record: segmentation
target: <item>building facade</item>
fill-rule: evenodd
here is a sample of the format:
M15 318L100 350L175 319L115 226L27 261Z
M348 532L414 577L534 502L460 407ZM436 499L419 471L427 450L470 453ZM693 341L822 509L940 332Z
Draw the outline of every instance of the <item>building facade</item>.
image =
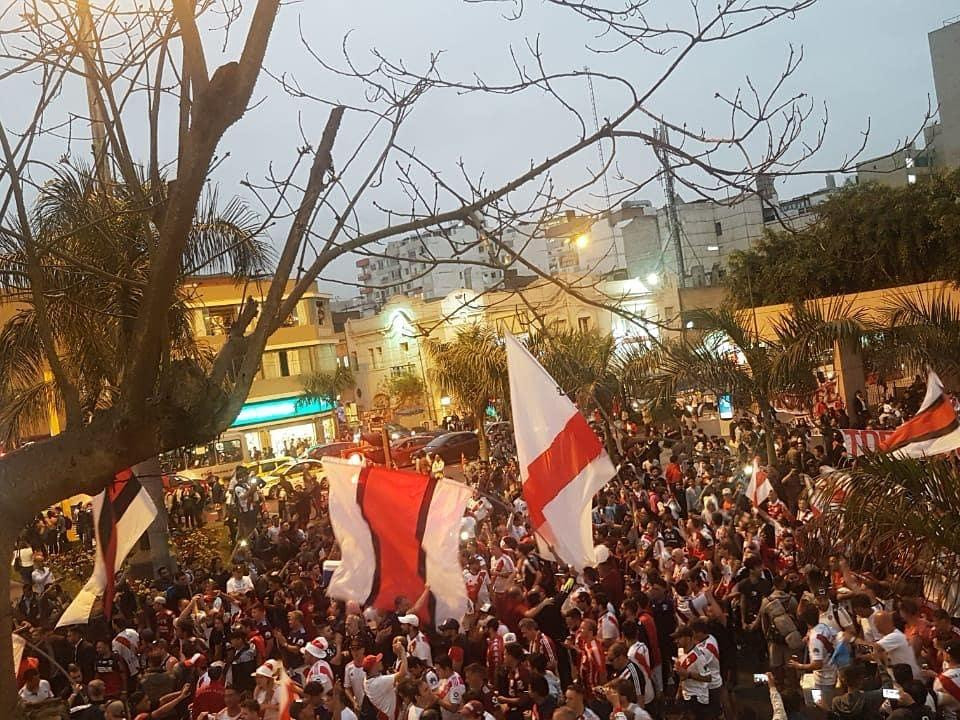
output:
M321 293L315 287L305 293L283 325L268 338L258 371L247 399L237 418L219 440L230 455L240 453L247 460L257 452L282 454L284 446L297 441L320 442L335 437L334 407L331 403L305 402L301 399L305 378L313 372L333 372L337 362L337 336L334 330L329 295ZM262 302L270 284L269 279L238 286L230 277L197 277L188 283L192 327L196 338L215 352L221 348L247 296Z
M625 314L659 320L652 294L648 288L634 281L598 281L596 285L580 280L583 294L596 304L586 303L546 280L531 281L523 290L482 293L460 288L441 299L427 300L397 295L389 299L378 313L346 320L344 330L347 349L357 384L355 396L360 417L378 412L388 401L386 390L391 377L408 373L421 377L426 389L423 401L402 409L393 419L410 427L421 425L434 426L457 407L447 388L439 387L431 380L431 361L424 348L426 337L445 343L454 339L459 329L470 324L482 324L522 336L541 326L539 320L562 327L611 333L621 342L642 341L647 332L657 335L658 329L650 324L645 331L627 318L599 305L618 305Z

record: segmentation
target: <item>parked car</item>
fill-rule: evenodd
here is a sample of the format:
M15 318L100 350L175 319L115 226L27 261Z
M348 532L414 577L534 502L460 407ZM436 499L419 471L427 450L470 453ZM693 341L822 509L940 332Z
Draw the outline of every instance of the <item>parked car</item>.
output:
M423 447L412 454L412 461L427 454L434 455L438 453L445 463L450 464L459 462L463 454L468 460L476 459L479 454L479 439L473 431L457 431L443 434L433 439Z
M296 459L286 456L278 456L280 457L269 458L256 461L252 461L242 464L242 467L246 468L250 477L262 477L271 474L279 467L294 463Z
M277 486L283 479L288 479L295 489L301 489L303 485L303 472L309 472L319 479L323 471L323 464L320 460L307 458L294 461L276 468L274 472L267 475L260 476L262 492L269 498L274 498Z
M340 441L329 443L316 445L309 448L303 456L304 457L318 460L324 457L335 457L339 458L344 456L343 453L357 448L356 443L347 441Z
M399 467L404 467L412 465L414 461L413 454L427 445L434 440L437 436L431 435L418 434L397 441L391 445L391 460Z

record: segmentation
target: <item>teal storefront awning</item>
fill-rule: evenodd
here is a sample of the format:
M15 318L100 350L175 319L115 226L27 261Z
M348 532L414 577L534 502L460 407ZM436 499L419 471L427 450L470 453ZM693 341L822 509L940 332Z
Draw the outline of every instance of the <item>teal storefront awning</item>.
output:
M294 397L265 401L245 403L231 427L235 428L308 416L331 411L333 407L332 403L315 399L304 399L295 395Z

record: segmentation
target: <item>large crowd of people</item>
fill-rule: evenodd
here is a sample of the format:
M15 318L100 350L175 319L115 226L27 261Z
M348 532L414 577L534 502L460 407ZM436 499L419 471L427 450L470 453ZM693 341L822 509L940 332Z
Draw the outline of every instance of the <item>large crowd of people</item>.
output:
M147 587L120 578L109 624L100 616L86 626L52 630L67 597L39 606L54 578L43 578L42 552L25 542L21 551L32 569L16 609L28 645L20 671L21 696L28 707L60 702L73 718L277 720L284 675L301 689L290 715L300 720L639 720L674 717L733 720L742 718L955 719L960 708L960 632L949 612L924 598L922 579L905 575L874 576L849 566L843 557L810 558L804 551L804 526L812 519L810 497L820 465L850 462L830 427L819 443L806 426L776 429L776 457L764 458L767 438L750 419L733 423L728 437L709 436L692 421L671 435L624 418L619 475L595 498L593 516L598 565L576 572L541 557L522 496L518 466L507 437L495 438L491 462L464 464L461 475L478 490L461 525L461 562L470 606L464 617L434 623L427 590L422 597L398 597L387 610L327 598L324 561L338 558L322 477L309 477L271 504L242 470L195 502L223 504L236 549L229 561L159 573ZM759 455L774 489L759 508L744 496L743 464Z

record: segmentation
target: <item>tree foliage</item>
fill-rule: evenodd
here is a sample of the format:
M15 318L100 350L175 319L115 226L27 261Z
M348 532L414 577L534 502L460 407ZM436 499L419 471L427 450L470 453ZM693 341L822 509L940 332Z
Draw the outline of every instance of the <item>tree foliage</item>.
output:
M486 409L491 399L503 399L509 396L506 363L506 353L501 340L494 329L479 325L470 325L457 330L454 340L445 343L430 338L423 344L431 363L431 379L443 392L449 392L460 406L472 414L478 430L481 457L487 459L488 451L484 423Z
M351 370L338 364L334 370L328 372L324 371L314 372L305 377L302 384L303 392L301 397L302 401L318 400L332 404L336 404L337 398L346 390L355 386L355 379Z
M50 407L64 408L62 389L48 372L42 323L46 323L65 374L77 390L80 412L85 418L114 404L122 378L130 363L135 319L149 278L151 256L157 237L150 213L124 185L102 188L88 168L60 167L55 178L41 187L28 222L37 245L56 249L39 269L35 282L47 289L41 298L29 291L29 282L16 271L27 264L27 247L16 237L0 234L0 287L19 304L0 330L0 393L9 399L0 408L0 440L14 439L24 427L43 426ZM209 349L197 342L190 321L188 277L199 273L228 272L239 282L261 271L270 261L272 252L253 214L237 199L221 207L215 192L209 192L198 210L180 263L179 278L167 314L168 346L165 363L191 364L205 371L213 358ZM154 192L145 185L140 193ZM159 189L160 197L165 197L165 186Z
M814 503L825 510L808 529L810 552L823 556L833 553L846 555L856 566L876 573L923 576L933 591L952 588L951 605L957 603L956 590L960 581L960 515L955 511L960 505L960 477L954 464L941 459L920 460L895 458L889 455L869 455L860 459L856 469L832 473L824 478Z
M916 184L893 188L873 183L846 187L816 208L818 219L813 225L796 232L782 230L770 232L753 248L732 254L726 279L729 295L737 306L745 307L794 302L813 297L823 297L936 280L960 280L960 169L946 174L931 176Z
M420 375L410 370L390 377L383 384L383 391L390 399L391 407L394 411L414 405L423 400L426 390L425 383Z

